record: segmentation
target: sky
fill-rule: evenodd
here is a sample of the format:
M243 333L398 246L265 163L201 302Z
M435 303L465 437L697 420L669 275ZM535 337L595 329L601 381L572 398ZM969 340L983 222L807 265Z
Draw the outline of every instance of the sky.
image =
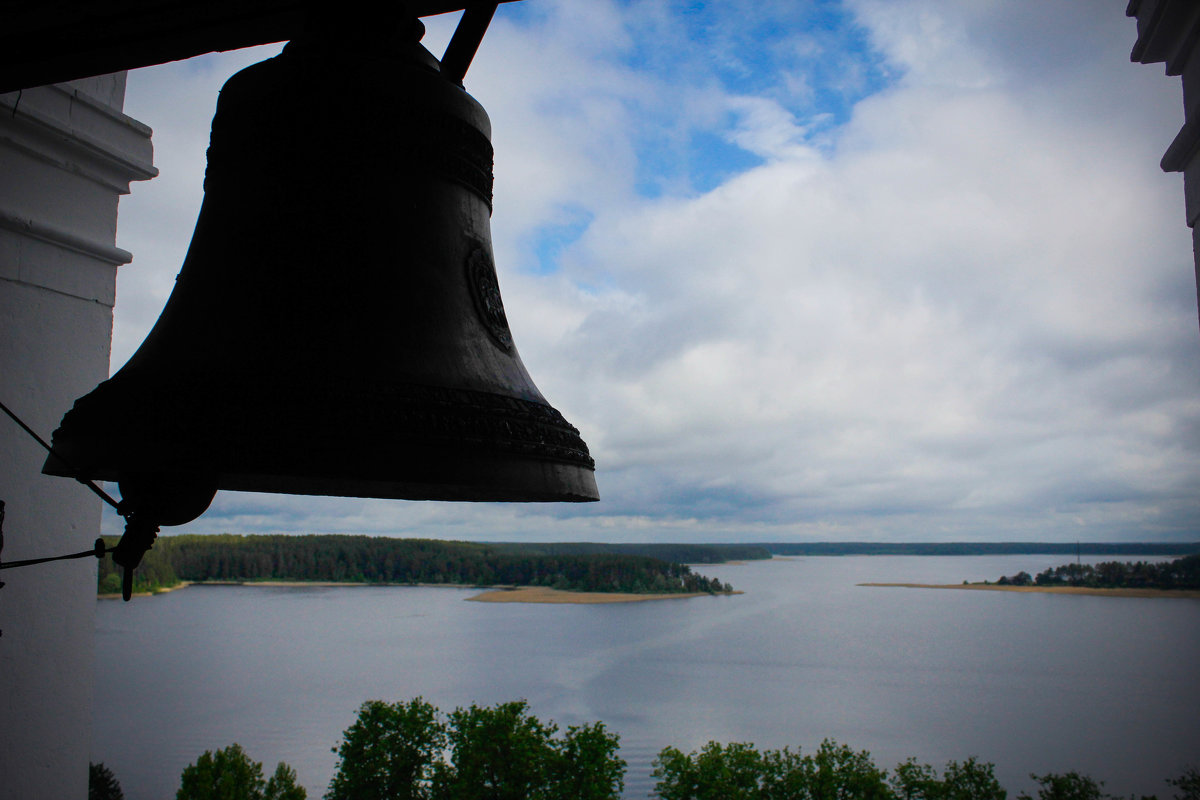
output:
M1184 120L1179 79L1128 60L1137 32L1121 1L1074 3L1039 0L765 0L751 4L629 0L525 0L500 6L464 84L491 116L495 154L493 242L506 311L521 358L546 398L579 428L596 461L601 502L586 504L455 504L221 492L203 518L163 533L352 533L512 541L1200 541L1200 329L1181 175L1161 173L1158 161ZM140 70L130 73L125 112L152 127L159 178L135 185L120 203L118 241L135 259L119 271L112 360L114 372L136 348L160 312L183 260L200 204L209 126L220 84L237 70L280 52L273 44ZM457 20L452 15L427 19L426 47L440 56ZM120 532L120 519L109 514L105 532Z

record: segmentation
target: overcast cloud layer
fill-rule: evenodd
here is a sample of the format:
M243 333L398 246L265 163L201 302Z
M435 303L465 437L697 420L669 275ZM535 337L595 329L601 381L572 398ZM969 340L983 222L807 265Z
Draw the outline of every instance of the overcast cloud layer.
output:
M849 0L837 3L769 2L694 8L679 3L528 0L501 7L465 83L492 116L496 154L494 242L508 316L524 361L546 397L580 428L596 460L602 502L588 505L464 505L223 493L189 532L340 532L509 540L1200 540L1200 351L1192 257L1179 176L1160 173L1157 163L1182 121L1179 80L1127 60L1136 34L1120 3ZM199 203L209 125L219 85L238 68L279 52L276 46L197 59L131 73L126 111L153 127L159 176L121 202L119 244L136 255L120 273L113 364L123 364L160 312L189 241ZM426 45L440 55L455 20L430 19Z

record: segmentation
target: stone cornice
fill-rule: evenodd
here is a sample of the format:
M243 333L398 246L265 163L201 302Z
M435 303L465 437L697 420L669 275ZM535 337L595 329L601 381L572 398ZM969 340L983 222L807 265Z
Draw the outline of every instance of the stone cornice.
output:
M1165 153L1160 163L1162 170L1166 172L1183 172L1200 148L1200 119L1193 119L1188 120L1183 126Z
M150 127L98 102L69 84L59 84L0 95L0 140L37 159L82 176L122 194L129 193L129 181L151 179L159 173L152 163L153 152Z
M1161 62L1166 63L1166 74L1172 76L1182 75L1189 57L1200 39L1200 4L1192 0L1130 0L1125 15L1137 18L1138 36L1131 53L1131 61L1147 64Z

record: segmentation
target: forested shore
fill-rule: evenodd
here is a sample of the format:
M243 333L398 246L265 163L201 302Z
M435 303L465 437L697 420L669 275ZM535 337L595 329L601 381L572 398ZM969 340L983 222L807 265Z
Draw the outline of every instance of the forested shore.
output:
M484 543L344 535L177 535L160 537L134 574L134 592L154 592L189 582L303 581L316 582L542 586L581 592L667 593L726 592L729 586L693 573L686 565L767 559L777 556L905 555L909 556L1075 554L1100 555L1180 555L1200 552L1200 543L1121 543L955 542L931 543L839 542L725 544L615 543ZM1143 562L1122 572L1110 562L1093 566L1065 565L1032 577L1024 573L1000 579L999 585L1024 585L1156 588L1162 581L1149 576L1160 566ZM110 561L101 559L97 588L102 595L120 592L120 576ZM1119 574L1124 583L1110 582Z
M775 556L835 556L858 555L946 556L1007 555L1166 556L1200 553L1200 542L1124 542L1120 543L1072 542L877 542L771 542L754 544Z
M1167 562L1105 562L1094 564L1069 563L1048 569L1034 576L1023 570L1012 576L1001 576L996 582L997 586L1078 587L1104 589L1200 590L1200 554L1194 554Z
M731 593L730 585L695 573L682 561L650 555L657 552L698 563L716 563L724 546L638 545L623 553L620 545L522 545L338 535L224 535L181 535L160 537L134 573L134 592L154 592L187 582L293 581L377 584L437 584L475 586L544 586L566 591L658 594ZM120 592L120 575L110 560L101 558L98 579L99 594ZM747 549L734 545L727 548L728 558L752 557Z

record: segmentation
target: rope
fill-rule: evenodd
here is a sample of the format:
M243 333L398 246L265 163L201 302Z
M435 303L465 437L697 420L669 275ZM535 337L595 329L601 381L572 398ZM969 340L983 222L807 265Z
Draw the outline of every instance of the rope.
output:
M93 549L72 554L57 556L11 561L0 562L0 569L8 569L29 566L54 561L83 558L88 557L103 558L106 552L110 552L102 538L98 538Z
M61 461L69 470L77 475L79 471L67 460L58 453L32 429L2 402L0 402L0 410L2 410L51 455ZM99 486L89 479L76 477L78 481L84 484L120 513L119 503L106 493Z
M98 485L89 479L79 477L80 471L64 458L1 401L0 408L52 456L61 461L80 483L84 484L116 510L126 521L125 534L114 548L107 549L102 539L97 539L93 550L59 556L31 559L4 563L0 556L0 569L28 566L52 561L88 557L102 558L106 552L113 554L113 562L123 567L122 596L125 601L129 601L132 593L132 576L145 551L151 547L158 532L158 526L144 520L103 491ZM3 548L3 502L0 500L0 554Z

